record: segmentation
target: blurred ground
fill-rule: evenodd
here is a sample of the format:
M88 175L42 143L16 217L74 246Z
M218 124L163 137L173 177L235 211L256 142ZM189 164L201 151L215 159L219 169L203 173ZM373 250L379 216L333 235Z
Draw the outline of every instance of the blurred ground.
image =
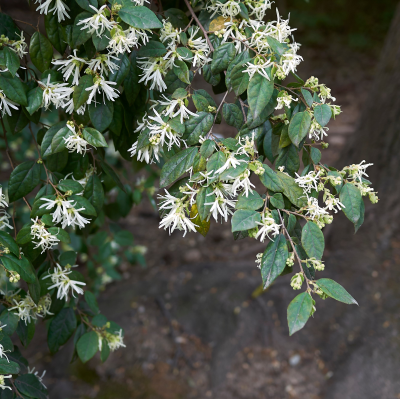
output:
M52 358L45 346L45 326L39 323L33 343L24 353L39 370L47 369L45 380L51 398L74 399L116 399L123 398L146 399L214 398L223 399L290 399L351 399L400 398L399 293L400 240L393 239L390 250L377 254L372 235L362 229L355 237L350 223L340 216L327 232L326 267L325 277L336 279L358 300L360 307L348 306L329 300L317 300L317 313L303 330L289 338L286 320L286 307L295 294L289 286L290 276L282 277L266 292L254 300L251 295L261 282L260 274L254 263L255 255L266 246L250 240L233 241L229 225L213 224L208 236L190 235L183 239L179 233L171 235L158 229L158 216L147 203L142 203L121 225L133 232L137 243L148 246L147 269L123 267L124 281L110 285L99 301L102 312L125 329L126 349L115 352L104 365L97 357L84 366L78 362L68 365L72 347L68 345ZM356 49L347 44L343 37L312 45L308 36L301 53L305 60L298 72L304 78L314 75L329 86L344 112L330 124L329 138L330 148L323 153L323 161L334 166L348 138L354 131L374 73L379 47ZM230 127L221 124L217 132L230 136ZM21 14L8 0L1 5ZM296 38L299 42L304 34L300 31Z

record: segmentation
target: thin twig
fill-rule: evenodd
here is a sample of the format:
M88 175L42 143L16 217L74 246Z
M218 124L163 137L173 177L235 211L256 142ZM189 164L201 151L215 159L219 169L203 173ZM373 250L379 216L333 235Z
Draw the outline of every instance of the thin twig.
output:
M241 107L245 123L247 123L247 118L244 108L245 105L241 98L239 96L239 100Z
M214 51L214 48L207 34L207 32L203 26L200 22L193 9L190 4L189 0L184 0L187 7L191 14L193 18L196 22L199 27L202 31L206 39L211 50L212 51Z

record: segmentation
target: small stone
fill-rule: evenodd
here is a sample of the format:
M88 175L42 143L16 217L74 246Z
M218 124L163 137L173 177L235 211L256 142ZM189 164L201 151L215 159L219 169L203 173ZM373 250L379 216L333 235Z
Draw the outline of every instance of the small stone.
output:
M296 354L292 356L289 359L289 363L292 367L296 366L300 363L301 359L301 356L298 354Z

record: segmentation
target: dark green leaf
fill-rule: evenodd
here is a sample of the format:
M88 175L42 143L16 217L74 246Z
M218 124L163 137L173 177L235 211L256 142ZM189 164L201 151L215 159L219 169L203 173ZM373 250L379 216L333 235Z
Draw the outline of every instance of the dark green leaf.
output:
M20 61L18 55L12 50L8 47L3 47L3 52L5 60L5 64L12 76L16 76L15 75L18 70L20 66Z
M71 191L76 194L81 192L84 190L81 184L78 182L74 180L68 179L64 180L61 180L57 186L59 190L64 192Z
M308 106L311 107L314 101L313 102L313 98L311 94L308 90L304 89L301 89L301 93L302 93L305 100Z
M183 82L187 84L190 84L190 76L188 67L184 61L180 60L175 60L173 68L173 71L178 78Z
M0 322L3 327L2 328L2 332L7 335L11 336L16 330L18 325L19 319L19 318L13 311L9 311L8 308L1 313L0 320Z
M193 145L199 142L199 136L204 136L212 129L214 119L213 115L207 112L199 112L196 116L192 117L185 123L186 129L185 137L188 145Z
M79 357L84 364L93 357L98 350L98 341L99 339L97 335L94 331L92 331L82 335L79 339L76 346L77 352Z
M340 202L346 207L342 209L347 218L352 222L356 224L359 221L361 214L360 212L361 208L362 197L360 192L354 184L350 183L347 183L341 188L339 196Z
M320 104L322 105L317 105L314 109L314 115L317 122L323 127L327 125L331 119L332 113L330 106L327 104Z
M307 292L303 292L294 298L289 305L288 310L287 316L289 329L289 334L292 335L296 332L303 328L308 320L311 314L313 306L313 301L311 297Z
M323 254L325 245L324 238L323 234L319 227L313 222L309 221L303 228L302 233L302 245L307 254L311 258L315 258L319 260L321 259Z
M103 206L104 200L104 192L103 187L99 178L97 175L92 175L86 185L84 191L83 195L93 206L98 214L99 214Z
M51 153L54 154L65 150L66 148L66 144L64 139L67 139L68 137L73 135L72 131L67 127L63 127L55 134L52 140L51 145Z
M170 8L164 12L164 15L167 20L176 28L183 29L189 24L189 20L184 11L174 8Z
M74 109L76 110L86 103L89 97L90 93L90 91L85 90L93 85L93 77L90 75L85 75L80 78L79 83L74 89L73 96Z
M278 193L274 194L270 199L271 203L275 208L280 209L284 209L285 207L285 205L283 197L281 193Z
M358 220L354 225L355 229L355 233L356 233L363 223L364 221L365 207L364 202L365 201L361 200L360 205L360 216Z
M37 67L40 72L44 72L45 70L50 68L53 55L53 49L52 45L48 39L44 35L39 32L35 32L31 38L29 49L29 53L32 63Z
M87 199L82 196L74 195L69 196L69 200L73 200L75 203L74 207L77 209L84 208L84 210L80 211L83 215L84 214L92 216L97 216L96 210L95 209Z
M339 284L333 280L326 278L321 279L317 280L317 284L320 289L327 295L332 298L344 303L349 304L354 304L358 305L357 301Z
M0 231L0 244L6 248L8 248L11 252L17 256L19 256L19 248L12 237L7 233L3 231Z
M207 163L207 169L208 173L213 171L214 173L224 165L226 161L226 155L221 151L217 151L217 152L213 154L210 158Z
M119 68L115 70L111 73L109 75L109 81L115 82L118 84L114 87L119 87L127 76L130 70L130 63L129 58L124 54L118 56L118 60L114 60L115 63Z
M0 361L0 373L3 374L17 374L20 372L20 368L18 364L12 361L8 362L6 358L1 358Z
M113 102L106 100L105 103L100 102L96 104L92 102L89 107L89 115L94 128L101 132L108 128L113 119L113 115L114 107Z
M48 395L47 390L41 383L37 377L33 374L25 374L17 377L14 381L14 383L19 392L30 397L40 399L48 399Z
M64 345L69 339L71 337L77 326L77 322L75 314L73 308L63 308L52 320L49 327L48 332L47 340L50 352L55 353L59 350L60 346Z
M232 226L232 232L247 230L255 228L257 226L256 222L261 222L261 217L259 213L254 211L248 210L238 210L233 214L231 222Z
M93 293L89 291L85 291L84 297L91 310L92 310L94 314L98 314L99 313L99 309L97 301Z
M67 122L63 121L55 124L48 130L47 131L42 141L41 148L41 157L44 159L52 153L51 146L52 141L57 132L64 127L65 127L66 123Z
M282 185L280 180L278 176L269 166L264 164L263 167L265 171L263 175L259 175L260 180L264 186L271 190L275 192L278 192L283 191Z
M197 209L199 213L200 218L202 221L206 220L210 212L212 205L206 205L206 204L214 202L215 198L215 194L212 194L213 190L214 189L211 186L207 187L201 187L196 197Z
M289 47L286 43L282 43L280 42L276 39L271 36L267 36L267 39L268 43L274 52L280 56L281 56L286 52L288 51Z
M264 290L271 285L274 280L281 274L284 269L286 265L286 261L288 257L288 251L287 247L286 240L283 234L279 234L281 235L276 236L274 240L269 242L266 249L263 254L261 262L261 272L263 283Z
M257 118L268 104L272 96L274 89L274 85L273 80L269 80L257 73L252 77L249 83L248 88L248 100L249 106L254 118Z
M286 147L281 149L275 164L276 168L283 166L285 167L284 171L294 176L294 172L298 171L300 166L300 162L297 150L294 144L290 144L290 145Z
M253 210L257 210L263 206L264 205L264 201L257 192L258 191L253 190L253 193L249 192L247 197L244 193L239 196L235 207L236 209Z
M194 147L189 147L178 153L168 160L164 165L161 171L160 182L160 187L165 187L172 183L185 173L193 164L194 158L198 151L198 148Z
M76 16L72 30L72 41L73 47L77 48L78 47L83 44L92 37L93 34L89 32L89 29L82 29L84 24L78 25L78 23L85 19L92 17L93 14L90 13L85 11L81 13Z
M228 125L233 126L237 129L238 129L239 131L243 124L243 114L242 112L237 105L225 103L223 106L223 116Z
M49 12L45 17L45 26L48 39L58 52L62 55L64 54L67 44L65 27L58 22L58 18L56 13Z
M19 165L15 168L11 174L9 183L8 192L10 202L13 202L23 197L28 194L39 184L40 180L40 168L36 161L28 161Z
M121 190L125 192L125 188L119 178L115 171L113 170L111 166L110 166L105 162L101 162L101 165L103 170L116 184Z
M200 148L200 153L203 157L207 159L208 158L211 156L215 149L215 144L213 140L207 139L202 143L202 144Z
M5 77L0 74L0 89L4 91L5 96L10 100L24 106L28 106L28 103L26 93L24 87L22 83L18 77L9 78Z
M142 46L138 52L138 57L160 57L166 54L167 50L163 43L162 43L158 41L154 41L150 40L145 46Z
M146 7L142 6L138 6L131 4L133 5L124 6L119 12L119 17L125 22L131 26L136 28L145 29L159 29L163 27L163 25L152 11Z
M42 107L43 99L43 90L39 87L37 87L29 91L27 97L28 105L26 109L30 115L33 115L38 109Z
M220 46L216 48L213 54L213 59L211 63L211 71L213 75L219 74L221 72L227 69L229 64L234 58L236 53L235 49L234 44L229 42L230 43L225 43Z
M95 129L86 127L88 128L83 129L83 138L91 145L97 148L98 147L108 147L108 145L104 137L100 132Z
M295 182L293 178L279 171L278 170L277 174L280 180L284 195L295 205L300 208L307 204L307 200L302 189Z
M48 230L49 233L57 237L60 241L64 243L69 244L71 241L69 234L64 230L63 230L59 227L49 227ZM82 213L84 213L83 210Z
M298 147L303 139L305 138L310 128L311 124L311 118L310 114L306 111L302 112L299 112L295 114L290 123L289 128L289 136L292 142Z

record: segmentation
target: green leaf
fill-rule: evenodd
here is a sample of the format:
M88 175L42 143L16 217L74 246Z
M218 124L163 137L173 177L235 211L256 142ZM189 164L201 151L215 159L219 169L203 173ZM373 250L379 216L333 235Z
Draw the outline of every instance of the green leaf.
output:
M288 126L286 125L284 125L281 132L279 144L279 148L283 148L286 147L292 143L288 134Z
M230 84L236 95L237 96L238 96L244 93L247 89L249 85L249 77L248 73L243 73L243 71L248 68L247 67L246 63L249 62L249 59L245 59L235 66L232 70L230 74Z
M35 333L35 323L32 319L29 323L26 324L24 320L20 320L16 331L19 338L23 346L27 347L33 338ZM36 285L37 287L37 294L38 300L34 303L38 303L40 299L40 285L38 281ZM31 292L31 285L29 288L30 294Z
M93 77L90 75L85 75L80 78L79 83L74 89L73 96L74 109L76 110L86 103L89 97L90 93L90 91L85 90L93 85Z
M20 368L18 364L12 361L8 362L7 359L3 358L1 358L0 361L0 373L3 374L19 374L20 370Z
M106 100L104 103L102 102L96 104L92 102L89 107L89 115L94 128L101 132L108 128L112 121L113 117L114 107L113 102Z
M62 121L55 124L48 130L47 131L44 136L41 145L41 156L44 160L45 159L52 153L51 146L52 141L57 132L61 129L66 126L66 122Z
M226 161L226 156L222 151L218 151L212 155L208 161L206 167L208 172L209 172L213 171L214 173L224 165Z
M77 209L84 208L84 210L80 211L82 213L86 215L94 216L98 216L95 209L87 199L81 196L77 195L74 194L69 197L69 200L73 200L75 204L74 206L76 210Z
M127 76L130 70L130 61L126 54L123 54L118 56L118 60L114 60L115 64L119 67L115 71L111 73L110 72L108 81L116 82L116 87L120 86L124 80Z
M289 305L287 315L289 330L289 334L292 335L296 332L303 328L308 320L311 314L313 306L313 301L311 297L307 292L303 292L294 298Z
M15 77L11 78L6 78L0 74L0 89L4 91L4 93L9 100L16 102L16 103L26 107L28 104L26 93L23 85L19 78Z
M128 24L133 27L143 29L159 29L163 27L163 25L152 11L146 7L142 6L129 5L122 8L121 9L118 14L121 19Z
M132 246L134 239L133 234L129 231L125 230L121 230L115 234L114 237L114 241L121 246Z
M3 47L3 52L5 60L5 64L12 76L16 76L15 75L18 70L20 66L20 61L18 55L12 50L8 47Z
M3 13L0 13L0 35L4 35L10 39L13 40L17 40L21 39L16 35L19 34L17 35L21 34L19 29L16 25L13 20L10 16Z
M29 91L27 97L28 105L26 109L30 115L33 115L38 109L42 107L43 101L43 90L39 87L37 87Z
M12 237L7 233L3 231L0 231L0 244L7 248L14 254L17 256L19 256L19 248Z
M83 44L92 37L93 34L89 32L89 29L82 29L84 24L78 25L78 23L85 19L92 17L93 14L85 11L81 13L76 16L72 30L72 43L74 48L76 48Z
M94 314L98 314L100 312L97 301L94 294L93 293L89 291L85 291L85 292L84 296L87 303Z
M211 193L213 192L213 188L210 186L206 187L201 187L196 197L197 209L199 213L200 218L202 221L206 220L210 212L212 205L207 205L205 204L211 203L215 201L215 195Z
M233 214L231 222L232 226L232 232L241 231L252 229L257 226L256 222L261 222L261 217L259 213L254 211L248 210L238 210Z
M163 43L162 43L158 41L154 41L150 40L145 46L142 46L138 52L138 57L160 57L166 54L167 50Z
M317 122L323 127L327 125L331 119L332 113L330 106L326 104L320 104L322 105L317 105L314 109L314 115Z
M283 191L283 188L280 180L278 176L268 165L264 164L263 163L263 167L265 171L263 175L259 175L260 180L262 184L270 190L277 192Z
M342 209L347 218L353 223L355 224L359 221L361 214L360 210L361 208L362 197L360 192L354 184L350 183L347 183L341 188L339 196L340 202L346 207Z
M91 145L97 148L98 147L108 147L108 145L104 137L100 132L95 129L86 127L88 128L83 129L83 138Z
M229 42L230 43L225 43L220 46L216 48L213 54L213 59L211 63L211 71L213 75L219 74L221 72L227 69L229 64L235 57L236 52L234 44Z
M237 129L238 129L239 131L243 124L243 114L242 112L236 104L231 104L225 103L223 106L222 113L223 111L223 116L228 125L233 126Z
M47 37L51 43L60 54L63 55L67 46L67 39L66 35L65 26L61 25L58 21L57 13L53 14L54 13L50 12L45 16L45 26Z
M0 323L5 327L2 327L2 332L7 335L11 336L16 330L18 325L19 319L19 318L13 311L9 311L8 308L1 313L0 318Z
M57 186L60 191L64 192L71 191L76 194L82 192L84 189L80 183L74 180L69 179L65 179L60 181Z
M189 70L187 65L184 61L180 60L175 60L173 68L173 71L178 78L183 82L187 84L190 84L190 78Z
M115 171L113 170L111 166L110 166L105 162L101 162L101 166L103 170L116 184L122 191L126 192L124 185L123 185Z
M289 199L291 203L300 208L307 205L307 200L302 189L297 184L292 177L289 176L279 171L276 172L281 183L281 187L283 188L283 194Z
M184 138L187 140L187 145L193 145L199 142L199 136L205 136L211 129L213 125L214 119L213 115L207 112L200 112L195 116L190 118L185 124L186 130Z
M310 92L309 91L305 89L301 89L301 92L308 106L311 107L313 104L313 98Z
M303 247L307 254L311 258L315 258L319 260L321 259L324 251L325 244L324 240L324 236L322 232L318 226L313 222L310 221L303 227L301 240Z
M274 89L274 84L273 80L269 80L257 73L252 77L249 83L248 88L248 100L249 106L254 118L257 118L262 112L269 102L272 96Z
M209 112L208 111L209 103L207 99L201 95L197 93L196 93L192 95L192 100L195 106L197 111Z
M174 8L170 8L164 12L164 15L167 20L176 28L180 29L184 29L189 24L189 20L184 11Z
M64 139L68 138L68 137L73 135L72 131L67 127L63 127L55 134L52 140L51 145L51 153L54 154L65 150L66 148L66 144Z
M60 255L59 262L61 266L74 265L76 261L77 253L73 251L66 251L68 252L64 252Z
M257 191L253 190L253 193L249 192L247 198L244 194L244 193L239 196L235 208L238 209L250 210L254 210L254 211L260 208L264 205L264 201L260 196Z
M47 390L41 383L37 377L33 374L24 374L17 377L14 381L14 383L19 392L25 395L33 398L42 399L48 399L48 394Z
M46 70L50 68L53 55L53 48L51 42L44 35L39 32L35 32L31 38L29 49L29 53L32 63L37 67L40 72L44 72Z
M267 36L267 39L268 43L274 52L280 56L281 56L286 52L288 51L289 47L286 43L282 43L280 42L276 39L271 36Z
M322 156L320 150L314 147L311 147L311 159L314 164L318 164L320 161Z
M358 305L357 301L339 284L333 280L326 278L321 279L317 280L317 284L320 289L327 295L332 298L344 303L349 304L354 304Z
M203 70L203 74L205 81L213 86L214 86L218 85L221 80L221 75L219 74L213 74L211 71L211 67L210 65L206 65L201 69Z
M32 241L31 232L31 227L29 226L25 226L27 227L24 227L18 232L16 240L18 244L18 245L22 245L26 244L31 241ZM17 254L16 254L17 256L19 255Z
M311 125L311 118L310 114L306 111L302 112L299 112L295 114L290 123L289 128L289 136L292 142L298 147L303 139L306 137Z
M40 180L40 168L36 161L28 161L19 165L15 168L11 174L9 183L8 192L10 202L13 202L23 197L28 194L39 184Z
M100 7L99 6L97 0L76 0L77 4L82 8L87 11L93 14L95 11L89 6L91 5L96 8Z
M78 355L82 362L85 363L89 360L95 355L98 350L98 341L99 339L96 332L92 331L82 335L78 341L76 347Z
M285 207L285 205L283 197L281 193L275 193L270 199L271 203L275 208L280 209L284 209Z
M300 166L300 162L297 149L294 144L290 144L290 145L286 147L281 149L275 163L276 168L283 166L285 167L284 171L294 176L294 172L298 171Z
M210 139L206 139L202 144L200 148L200 153L203 157L207 159L208 158L211 156L215 149L215 145L214 141Z
M355 233L357 232L363 223L364 221L365 207L364 202L365 201L361 200L360 205L360 217L356 223L354 225L355 229Z
M110 37L106 34L100 37L96 35L93 35L92 38L93 43L97 51L102 51L106 49L109 43L110 39Z
M31 284L36 282L36 276L32 265L30 261L24 256L21 257L21 260L13 255L7 254L3 254L0 259L7 270L14 271L20 274L21 278L28 283Z
M194 147L189 147L178 153L168 160L164 165L161 171L160 182L160 188L165 187L172 183L185 173L193 164L194 158L198 151L198 148Z
M96 175L92 175L89 179L85 187L83 195L93 206L98 214L99 214L103 206L104 202L104 190L100 178Z
M279 234L274 240L269 242L266 249L263 254L261 262L261 272L263 284L263 288L265 289L272 284L272 283L283 271L286 265L286 261L288 257L288 251L287 247L286 240L283 234Z
M57 237L60 241L64 243L69 244L71 241L69 234L64 230L59 227L49 227L48 230L49 233ZM82 213L84 213L83 210Z
M69 339L71 337L77 326L77 322L75 314L73 308L63 308L51 321L50 325L48 329L47 342L51 353L56 353L62 345L64 345Z

